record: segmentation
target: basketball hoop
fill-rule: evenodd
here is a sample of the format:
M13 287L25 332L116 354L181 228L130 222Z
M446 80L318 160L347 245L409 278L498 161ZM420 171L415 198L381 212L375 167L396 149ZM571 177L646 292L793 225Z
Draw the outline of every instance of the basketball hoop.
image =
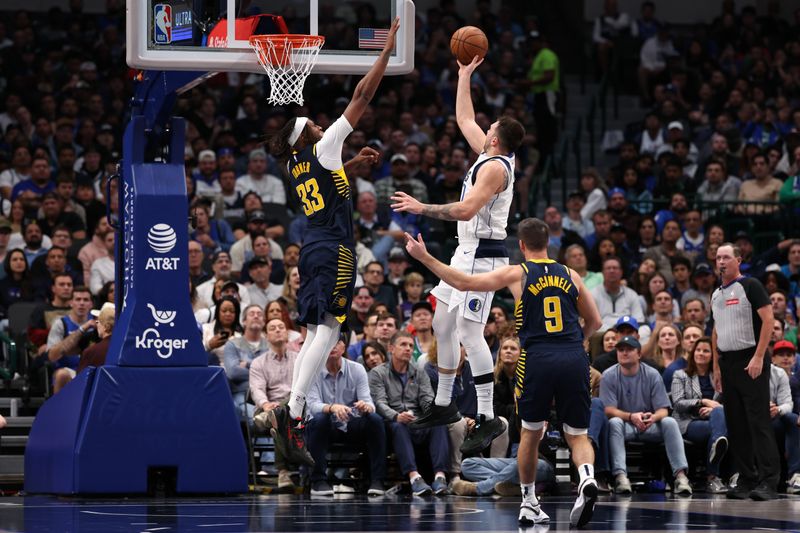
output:
M293 102L303 105L303 89L305 81L316 61L319 52L325 40L324 36L308 35L274 34L272 35L254 35L249 38L249 43L256 53L259 62L266 72L270 82L270 95L267 100L270 104L281 105Z

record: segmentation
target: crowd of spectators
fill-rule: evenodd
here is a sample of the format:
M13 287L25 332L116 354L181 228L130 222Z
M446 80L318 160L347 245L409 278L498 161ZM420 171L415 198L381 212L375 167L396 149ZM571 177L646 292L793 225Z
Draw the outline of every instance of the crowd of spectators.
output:
M623 442L647 433L647 440L665 439L677 493L691 493L683 439L708 447L705 485L718 493L729 481L718 411L725 402L706 387L710 370L702 338L709 333L709 298L716 285L715 249L730 240L742 249L743 271L762 280L769 291L775 317L774 419L787 462L788 491L800 493L799 388L793 351L796 347L800 242L785 239L756 253L751 232L733 232L720 213L768 226L780 200L791 205L800 197L798 85L800 81L800 44L792 27L772 14L760 19L749 7L737 12L726 2L719 20L680 32L658 21L653 3L643 3L641 19L635 21L608 2L593 31L601 67L609 69L616 42L626 31L643 46L638 88L648 109L640 127L631 128L619 149L619 161L609 169L585 169L563 209L549 205L542 215L551 232L549 253L579 273L600 307L604 328L586 345L592 358L593 424L589 432L598 454L597 472L620 493L630 492ZM511 491L518 434L512 381L520 347L514 334L513 305L499 293L484 334L496 361L495 412L505 420L506 431L485 454L498 461L478 464L456 453L475 416L474 384L467 360L459 365L454 396L465 419L446 428L417 432L406 426L430 404L437 370L430 273L410 262L402 247L402 232L421 232L445 261L454 247L455 225L390 211L389 196L398 189L435 204L459 200L463 175L474 159L453 118L457 66L449 51L449 34L469 23L486 30L492 48L472 81L477 123L485 130L498 115L511 114L529 131L517 156L515 214L527 210L527 187L551 145L537 141L534 104L549 99L535 97L538 75L555 64L536 19L516 17L507 5L494 12L481 0L473 13L462 13L453 0L444 1L417 16L415 71L405 77L385 77L374 101L345 143L345 162L367 145L381 152L379 163L356 165L348 177L354 190L358 264L357 286L347 322L350 331L333 350L309 400L308 445L320 465L333 439L365 445L371 464L370 494L382 493L386 452L391 447L415 494L444 493L448 484L458 495ZM124 3L110 0L104 15L87 15L77 0L65 11L4 13L0 18L1 102L0 138L0 319L16 301L39 302L28 333L58 392L74 375L86 347L98 364L97 346L107 346L114 322L92 318L90 311L114 300L114 235L104 214L117 212L116 196L105 197L107 179L115 172L134 82L124 63ZM262 432L270 430L270 411L288 396L295 359L304 337L297 323L298 262L306 221L284 179L285 171L262 147L263 138L294 116L308 116L325 129L346 107L354 82L350 76L311 76L306 86L306 105L272 109L264 104L265 79L222 73L178 99L175 114L187 118L186 181L192 219L188 257L192 303L210 364L224 365L237 408ZM348 490L319 467L312 472L312 491L319 496ZM615 387L635 379L643 400L625 404ZM275 456L279 488L291 488L293 465ZM729 206L708 203L721 200L767 201ZM545 459L539 464L540 480L553 477ZM546 66L532 67L543 50L549 51Z

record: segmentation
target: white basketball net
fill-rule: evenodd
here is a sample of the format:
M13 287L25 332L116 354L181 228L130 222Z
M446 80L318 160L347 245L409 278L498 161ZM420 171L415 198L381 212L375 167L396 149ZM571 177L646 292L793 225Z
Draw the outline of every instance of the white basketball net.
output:
M324 37L308 35L257 35L250 37L249 42L257 55L259 62L265 70L270 82L270 94L267 100L271 105L282 105L294 102L303 106L303 90L305 81L316 61L319 52L324 42Z

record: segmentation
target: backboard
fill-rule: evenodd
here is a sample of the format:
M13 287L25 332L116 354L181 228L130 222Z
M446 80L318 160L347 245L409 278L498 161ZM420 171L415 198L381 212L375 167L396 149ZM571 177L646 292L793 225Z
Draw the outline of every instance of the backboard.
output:
M322 35L326 40L312 72L319 74L362 74L368 71L382 47L381 41L395 16L399 16L401 24L395 49L386 70L387 74L405 74L413 70L414 40L414 5L412 0L127 0L127 64L133 68L160 70L263 72L248 42L250 34L284 33Z

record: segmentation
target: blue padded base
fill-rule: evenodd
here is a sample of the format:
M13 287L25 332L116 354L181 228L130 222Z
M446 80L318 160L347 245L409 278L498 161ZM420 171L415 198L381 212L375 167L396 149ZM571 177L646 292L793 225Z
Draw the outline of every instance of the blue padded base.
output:
M144 368L105 366L84 371L41 407L32 427L25 454L25 490L31 493L82 494L115 494L146 493L148 467L176 467L178 493L234 493L247 491L248 462L246 449L224 370L220 367Z

